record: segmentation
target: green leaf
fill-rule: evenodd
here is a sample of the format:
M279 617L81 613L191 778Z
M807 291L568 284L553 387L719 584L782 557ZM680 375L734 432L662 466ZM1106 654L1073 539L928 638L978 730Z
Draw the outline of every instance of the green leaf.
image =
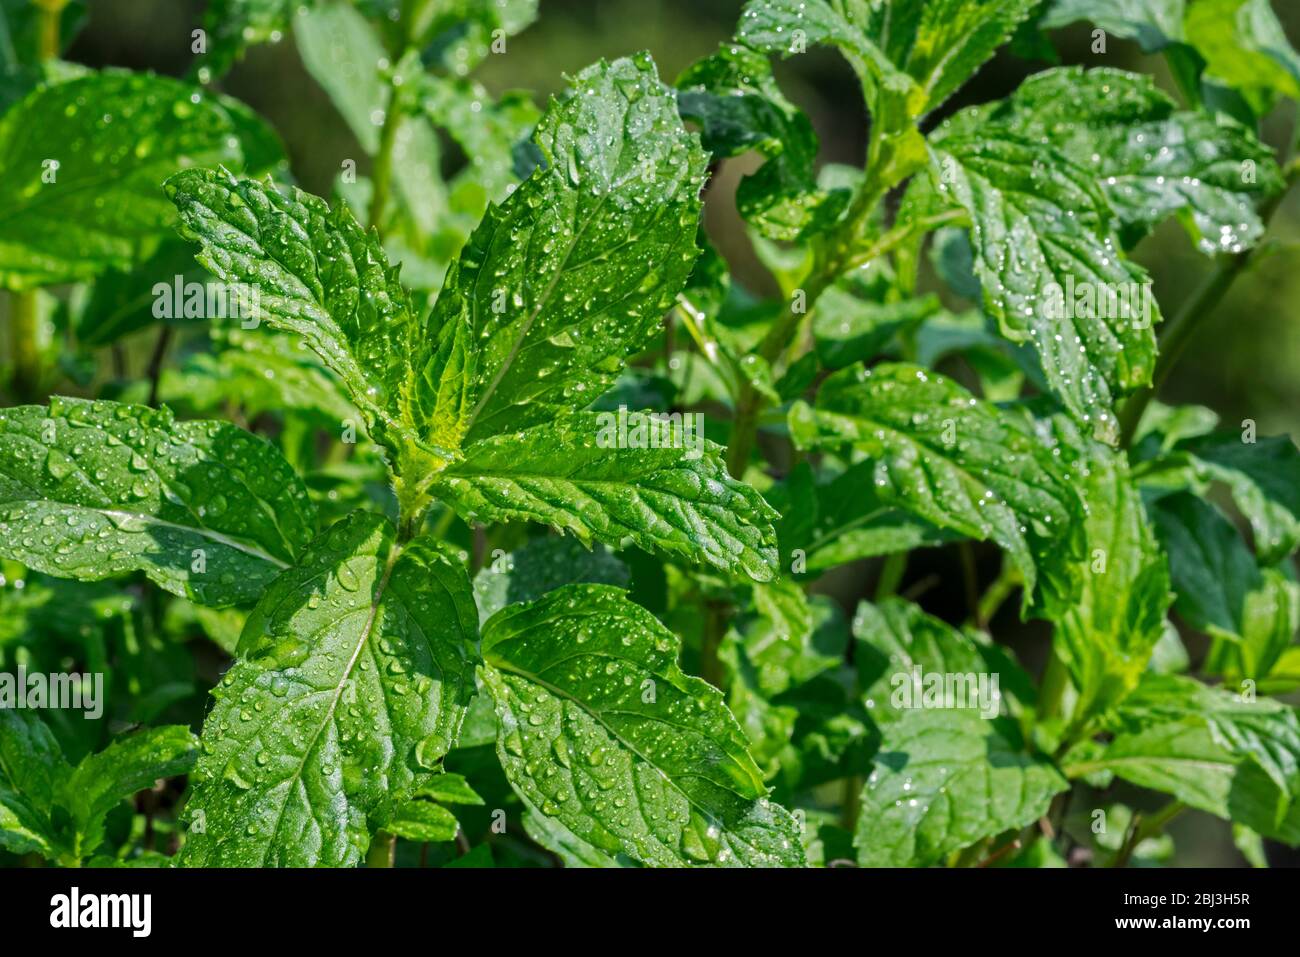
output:
M1055 29L1083 20L1093 23L1108 34L1138 42L1145 53L1154 53L1182 40L1185 0L1056 0L1040 23L1043 29Z
M738 37L763 49L797 53L801 43L834 43L881 75L882 83L898 82L882 70L879 64L886 61L911 81L912 114L916 117L940 105L981 67L1035 9L1039 0L888 0L843 3L826 0L750 0L742 14Z
M1053 554L1044 565L1044 613L1055 623L1053 649L1066 665L1080 696L1073 710L1076 722L1114 705L1137 686L1164 631L1166 613L1172 598L1169 569L1123 457L1101 445L1076 436L1059 446L1067 458L1077 458L1078 489L1085 506L1083 556L1075 558L1062 554Z
M1078 421L1088 423L1099 439L1114 442L1119 434L1112 407L1119 395L1150 383L1156 349L1152 327L1160 318L1144 270L1123 258L1112 228L1110 207L1091 176L1044 143L983 128L970 134L942 135L932 147L932 175L937 188L970 214L976 273L982 284L985 306L999 321L1003 334L1014 342L1033 342L1052 392ZM1090 289L1094 298L1079 305L1075 296Z
M182 166L223 163L237 169L278 151L273 134L241 105L167 77L106 71L39 88L7 112L0 121L0 286L22 289L90 278L110 267L124 269L148 255L176 217L161 188L162 179Z
M766 499L783 515L777 524L781 566L797 576L815 573L857 559L885 555L946 541L948 534L879 500L870 481L870 462L861 462L818 484L807 461L797 464L785 481L767 490Z
M1186 38L1206 61L1205 71L1207 78L1218 80L1240 91L1258 117L1266 114L1279 95L1300 102L1300 56L1291 45L1282 26L1267 0L1196 0L1188 10L1185 22Z
M1046 813L1053 796L1067 788L1067 782L1048 760L1025 752L1014 724L1005 719L985 720L972 710L921 709L905 711L882 725L882 739L875 766L864 786L855 839L859 864L868 867L928 866L942 861L949 854L1008 831L1028 826Z
M1219 640L1206 665L1214 671L1252 678L1265 678L1300 626L1300 586L1278 569L1260 568L1232 524L1208 503L1185 491L1158 499L1152 507L1153 518L1168 553L1178 613L1194 627Z
M1089 171L1120 220L1125 245L1131 247L1163 219L1177 213L1203 253L1237 252L1257 244L1265 229L1254 203L1280 191L1285 186L1272 154L1250 131L1228 119L1218 120L1203 112L1176 112L1176 104L1146 76L1110 69L1086 70L1074 67L1045 71L1028 79L988 117L1017 135L1051 144L1079 168Z
M267 184L237 179L223 170L188 170L169 178L165 188L180 212L182 236L202 243L199 261L224 282L251 284L256 290L257 319L299 336L341 380L356 407L366 416L370 435L386 449L392 467L405 489L443 467L453 453L437 421L418 416L412 406L418 386L410 363L423 339L410 299L375 238L362 229L344 205L331 210L323 200L295 189L286 197Z
M622 854L610 855L586 842L569 830L557 819L543 815L530 805L526 799L521 799L527 809L523 821L525 832L542 847L556 855L566 868L610 868L626 866L637 866L635 861Z
M659 84L652 61L646 56L592 65L572 79L573 95L552 102L533 137L545 161L502 205L491 207L449 273L432 315L426 353L415 358L415 375L425 386L411 398L422 420L434 422L440 443L449 447L543 422L609 388L628 356L644 347L688 277L698 252L695 241L706 160L695 136L684 131L671 91Z
M793 817L767 800L759 771L747 752L743 733L725 707L720 693L700 679L685 676L676 665L679 640L616 587L572 584L528 605L507 607L484 626L482 676L496 703L500 727L497 750L512 786L536 809L608 856L622 852L649 865L801 866L804 857Z
M361 13L345 2L328 2L300 9L293 21L294 39L303 64L311 75L328 93L334 105L366 153L372 156L378 151L383 117L388 107L391 88L381 73L380 63L388 61L388 54L375 30ZM297 3L289 6L291 15Z
M749 595L740 605L746 609L735 624L735 639L744 653L744 667L752 669L752 682L759 693L770 698L836 665L843 659L845 641L840 641L838 649L821 647L825 643L814 641L814 623L813 610L801 586L791 579L786 578L774 582L755 584L747 589Z
M1266 437L1246 444L1236 432L1220 432L1183 443L1178 448L1192 455L1196 466L1204 477L1227 484L1239 509L1248 518L1254 532L1256 552L1263 563L1279 561L1292 553L1300 543L1300 451L1287 436Z
M856 296L840 286L832 286L819 295L814 309L812 328L817 355L826 368L833 370L876 357L894 337L939 312L942 306L937 296L932 295L893 302L876 303Z
M869 370L848 368L826 380L818 394L816 410L798 405L791 411L791 429L798 444L819 449L849 444L872 464L871 479L875 494L885 503L904 510L936 526L982 540L992 539L1007 550L1024 575L1027 595L1033 592L1039 559L1046 549L1072 548L1067 535L1080 507L1064 471L1036 437L1028 434L1012 416L972 396L959 385L938 374L904 364L884 364Z
M58 744L44 722L28 711L0 707L0 846L14 855L36 851L49 858L56 853L57 838L50 820L50 812L63 790L64 783L71 771Z
M45 722L28 711L0 708L0 846L13 853L37 852L64 865L75 865L92 854L103 841L105 817L118 803L162 779L185 773L194 764L197 741L186 726L172 726L149 729L115 739L102 751L87 755L75 769L69 766Z
M705 562L727 571L742 573L761 581L774 577L777 546L771 524L776 515L757 492L728 476L719 448L679 421L669 421L655 430L661 447L648 447L651 435L648 423L639 432L647 447L620 447L619 413L575 413L556 421L477 442L467 449L463 460L445 470L433 488L437 495L463 513L484 521L530 520L572 533L585 543L595 540L617 547L626 539L642 548ZM636 440L637 419L628 413L628 445Z
M1105 745L1086 741L1064 757L1063 768L1072 777L1101 771L1110 772L1136 785L1168 793L1192 807L1214 814L1293 845L1300 842L1300 722L1293 708L1269 699L1245 700L1225 690L1207 687L1192 679L1178 676L1150 676L1120 707L1109 729L1113 738Z
M204 26L209 39L208 66L218 77L228 71L250 46L280 39L288 30L295 11L315 0L209 0L204 19Z
M497 41L522 32L537 18L539 0L443 0L436 4L424 6L412 23L412 32L418 36L425 47L423 54L426 64L441 72L453 72L462 76L494 51ZM392 21L398 21L409 14L402 0L361 0L367 6L375 8L375 15L384 14Z
M900 719L910 708L931 707L935 689L929 676L942 675L946 689L949 677L962 679L952 684L953 698L941 700L938 706L970 710L988 720L1006 712L1002 700L1008 695L1025 699L1031 686L1023 672L991 643L924 613L917 605L893 597L874 605L864 602L859 605L852 624L856 644L855 659L859 685L872 718L881 726Z
M536 600L551 590L570 583L595 583L627 587L630 576L629 569L621 560L602 546L587 549L581 542L566 536L550 535L533 540L510 554L495 555L474 577L475 598L481 622L508 605Z
M240 642L239 659L215 691L216 703L205 721L197 784L186 810L191 829L181 859L186 866L350 866L361 860L374 828L388 825L398 804L428 780L454 742L473 692L477 621L470 584L462 565L446 550L425 539L397 546L392 528L382 516L357 511L318 537L300 563L271 584L249 619Z
M451 811L430 801L420 800L406 800L398 802L384 824L385 830L405 839L422 842L443 842L455 840L460 825Z
M315 512L300 481L272 446L226 422L175 422L169 410L57 397L46 407L22 406L0 412L0 553L50 575L93 581L139 570L167 591L216 606L252 601L299 555L314 533Z
M816 171L818 140L806 115L785 99L775 81L766 55L732 41L721 45L716 53L693 64L678 78L678 107L683 117L700 124L703 147L718 158L737 156L753 149L768 160L757 172L745 177L737 188L736 201L740 213L766 237L784 240L804 239L833 225L848 204L849 190L818 190Z
M118 804L140 791L153 786L156 781L188 772L196 761L198 740L185 725L146 729L115 739L108 747L83 759L66 781L64 803L72 815L78 838L78 848L82 856L90 855L103 841L105 816Z
M338 382L298 338L265 330L254 331L233 328L212 331L214 351L194 353L184 359L177 368L164 369L158 393L164 401L188 411L217 414L236 406L249 417L265 413L301 416L338 436L341 424L361 425L359 413L347 398Z
M878 184L894 184L923 165L925 156L924 141L914 123L926 111L929 101L928 91L887 56L892 3L883 3L873 10L864 9L857 1L849 10L827 0L751 0L743 10L736 38L756 49L785 57L805 53L810 43L836 46L858 75L872 122L866 167ZM915 37L919 10L912 8L905 11L905 24L898 34L905 44ZM906 50L896 50L905 57Z
M421 108L436 125L447 130L466 155L469 164L454 182L455 189L462 194L472 190L482 194L482 202L475 211L481 213L489 201L500 202L511 192L518 181L513 164L514 149L525 141L541 115L527 93L509 91L495 101L485 87L474 81L427 76L423 80Z

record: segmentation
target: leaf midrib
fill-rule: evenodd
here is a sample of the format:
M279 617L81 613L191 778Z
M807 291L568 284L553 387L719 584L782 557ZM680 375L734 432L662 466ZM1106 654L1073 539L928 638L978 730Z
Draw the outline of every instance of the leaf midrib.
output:
M324 715L311 739L304 748L302 758L292 776L287 779L291 784L300 781L307 762L315 750L321 735L331 723L338 704L372 632L383 597L398 559L404 550L401 544L393 544L380 578L371 598L369 612L351 655L338 680ZM266 842L260 866L264 867L284 817L293 787L285 788L285 796L271 832L271 839Z

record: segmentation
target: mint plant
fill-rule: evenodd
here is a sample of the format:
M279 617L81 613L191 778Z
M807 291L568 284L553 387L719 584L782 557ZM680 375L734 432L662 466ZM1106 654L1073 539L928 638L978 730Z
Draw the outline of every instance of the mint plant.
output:
M1299 688L1300 453L1290 438L1220 427L1214 411L1154 399L1184 347L1259 249L1300 161L1262 139L1263 119L1283 100L1300 106L1300 62L1266 0L1107 4L1028 0L749 0L731 37L669 84L646 52L586 66L542 107L523 91L493 97L471 72L535 20L537 1L212 0L187 80L79 66L61 58L79 3L0 3L0 284L7 292L9 406L0 410L0 690L0 855L6 862L205 867L562 863L565 867L1115 865L1168 861L1167 823L1186 810L1223 818L1252 863L1268 841L1300 845L1300 721L1282 697ZM288 36L366 155L344 158L329 199L301 190L274 130L218 87L250 46ZM1091 17L1097 31L1165 56L1172 85L1100 64L1047 67L996 101L954 110L949 102L1002 47L1052 49L1048 32ZM837 50L859 81L869 136L861 167L822 163L812 122L782 91L777 64L822 45ZM701 223L717 163L751 154L734 204L778 297L745 289ZM1163 316L1142 260L1144 238L1173 218L1206 261L1207 280L1172 317ZM88 721L54 693L31 699L24 678L66 674L105 679L106 717ZM956 554L965 571L953 612L910 582L909 561L929 548ZM1051 636L1040 657L999 630L1017 613ZM974 543L1002 564L981 586ZM154 339L143 365L125 347Z

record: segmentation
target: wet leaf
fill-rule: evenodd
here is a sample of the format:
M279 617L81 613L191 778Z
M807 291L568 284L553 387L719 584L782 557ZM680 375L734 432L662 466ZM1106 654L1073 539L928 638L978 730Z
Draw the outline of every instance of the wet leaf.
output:
M816 409L797 405L791 414L791 432L804 448L851 446L872 464L873 493L884 502L940 527L982 540L992 539L1005 548L1024 574L1028 593L1033 593L1038 564L1046 551L1071 547L1070 529L1081 509L1067 473L1037 438L1027 433L1013 417L974 397L946 377L905 364L885 364L870 370L850 367L826 380L818 395Z
M684 675L676 664L680 641L618 589L599 585L570 585L528 605L507 607L484 626L482 676L496 703L500 727L497 750L513 787L541 814L607 855L623 853L646 864L661 866L799 866L803 858L796 822L785 810L769 802L758 771L746 749L744 735L723 704L721 694L702 680Z
M271 584L250 617L240 641L238 661L214 692L217 701L205 721L195 789L186 809L189 831L181 862L188 866L349 866L360 862L374 830L418 813L407 807L454 743L474 689L477 625L470 583L462 565L436 544L423 539L397 546L392 527L382 516L357 512L317 537L302 561Z
M50 575L94 581L139 570L164 589L205 604L220 606L253 601L280 571L293 562L314 534L315 513L302 484L272 445L227 423L214 421L176 422L169 411L103 401L54 398L48 407L23 406L0 411L0 553Z
M0 286L22 289L90 278L110 267L124 269L147 257L175 223L175 213L162 190L162 181L180 167L219 164L262 173L279 160L281 151L274 134L243 105L170 78L109 70L38 88L2 116L0 133Z

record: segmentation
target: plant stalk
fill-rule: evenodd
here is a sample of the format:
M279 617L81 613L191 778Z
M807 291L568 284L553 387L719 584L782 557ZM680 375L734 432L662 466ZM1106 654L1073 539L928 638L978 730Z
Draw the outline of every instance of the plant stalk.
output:
M365 866L369 868L393 868L395 863L396 836L380 830L375 835L366 855Z
M12 390L19 403L33 402L39 398L43 362L40 348L39 311L38 293L33 291L11 293L10 310L10 332L11 358L13 366Z
M382 238L384 234L384 214L387 209L391 191L393 156L397 135L404 118L398 87L390 84L389 99L381 132L379 148L375 158L372 173L372 192L368 215L368 225Z

